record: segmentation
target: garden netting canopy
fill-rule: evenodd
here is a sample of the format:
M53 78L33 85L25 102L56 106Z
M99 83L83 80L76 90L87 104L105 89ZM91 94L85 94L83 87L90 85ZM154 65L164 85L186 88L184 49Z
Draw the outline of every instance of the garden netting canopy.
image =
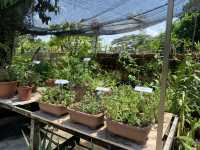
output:
M75 33L88 34L94 34L105 35L118 34L126 32L134 31L140 29L145 28L166 20L168 0L59 0L58 4L60 9L59 13L56 15L53 13L49 13L51 20L48 24L55 24L72 23L77 24L76 28L72 31ZM47 25L42 24L41 20L39 19L38 14L34 14L33 21L33 26L30 27L29 30L38 31L38 35L40 33L48 34ZM174 0L174 17L181 15L184 11L184 9L189 0Z

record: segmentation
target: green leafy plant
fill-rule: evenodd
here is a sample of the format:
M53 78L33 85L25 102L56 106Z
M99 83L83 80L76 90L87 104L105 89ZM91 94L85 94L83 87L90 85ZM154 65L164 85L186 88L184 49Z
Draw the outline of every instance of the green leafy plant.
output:
M54 79L55 77L56 68L55 67L52 63L46 60L42 60L42 61L39 62L41 63L33 65L33 71L38 74L39 74L40 77L42 81L44 81L48 79Z
M178 115L179 119L177 135L180 148L184 149L188 149L188 145L192 146L194 142L190 142L194 140L194 136L191 136L190 131L193 127L194 122L192 121L198 119L200 115L200 105L199 100L200 92L199 94L200 84L200 79L196 73L195 71L200 69L200 65L197 61L192 58L192 55L188 54L181 64L180 64L178 69L175 73L171 74L170 83L170 87L168 90L168 98L170 102L171 106L169 110L171 112Z
M78 111L87 113L91 114L95 114L93 115L98 114L104 112L104 108L102 104L102 102L99 98L98 100L97 97L94 93L88 92L87 93L84 97L83 100L77 103L71 105L70 108L75 109L73 110L78 110Z
M123 70L124 68L126 72L127 71L128 73L137 74L138 70L137 69L137 65L135 60L131 57L130 53L126 52L128 51L124 51L120 53L119 57L119 61L122 66Z
M12 81L16 81L16 75L15 70L11 67L9 67L5 69L1 69L0 72L0 82Z
M65 89L61 87L54 87L52 88L47 88L47 89L43 91L41 100L40 101L44 103L46 103L58 105L62 105L67 106L73 102L74 102L74 100L75 96L73 92L67 89Z
M79 58L69 55L65 55L67 56L62 57L57 64L56 77L56 78L60 78L68 80L71 82L75 83L76 84L81 84L82 82L82 74L84 71L84 65Z
M120 122L131 125L136 126L147 126L155 121L157 109L158 99L158 95L156 94L148 95L150 94L140 95L140 93L135 92L131 86L125 85L123 86L117 87L113 89L113 91L112 95L103 97L104 101L104 105L107 111L107 114L106 112L108 118L118 122Z
M116 86L117 82L117 80L114 73L109 72L105 72L103 73L99 73L95 75L92 75L90 74L87 79L88 85L91 91L92 89L93 91L98 87L107 87L111 88L115 86Z
M13 62L11 66L13 69L13 70L16 74L17 79L20 83L22 85L31 85L29 86L36 85L41 85L43 74L39 74L41 73L35 68L37 68L37 64L33 64L31 60L31 57L24 56L22 55L23 56L18 56L14 57Z

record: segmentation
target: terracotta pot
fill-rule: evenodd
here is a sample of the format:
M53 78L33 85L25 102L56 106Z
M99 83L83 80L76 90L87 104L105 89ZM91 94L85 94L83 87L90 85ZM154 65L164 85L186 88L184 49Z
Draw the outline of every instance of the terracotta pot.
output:
M133 141L139 144L145 144L148 138L148 134L151 128L151 126L143 127L138 127L132 126L125 124L117 122L107 119L106 121L107 125L107 130L112 133L128 139Z
M0 98L10 98L14 96L16 92L17 88L17 83L18 85L17 81L12 81L8 82L0 82Z
M83 98L86 93L86 91L87 87L79 85L76 85L72 87L72 89L75 93L75 99L77 102L81 100L82 98L83 100Z
M40 110L47 113L57 116L61 116L67 114L68 112L67 108L63 106L59 106L51 104L45 103L39 103Z
M53 79L49 79L45 81L45 82L48 87L52 87L55 86L55 80Z
M18 95L20 100L25 101L30 99L31 97L32 91L32 87L28 86L19 86L18 89Z
M102 113L100 113L96 115L89 114L82 112L76 111L72 109L68 109L68 112L70 116L70 119L72 122L79 123L88 127L92 129L95 129L99 127L104 124L104 114Z

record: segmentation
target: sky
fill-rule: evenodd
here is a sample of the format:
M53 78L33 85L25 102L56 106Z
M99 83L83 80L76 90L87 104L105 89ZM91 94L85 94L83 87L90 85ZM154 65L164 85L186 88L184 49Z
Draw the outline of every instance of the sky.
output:
M165 31L166 24L165 20L164 22L158 24L147 28L145 29L139 30L132 32L120 34L115 35L111 35L101 36L102 42L105 45L110 45L113 40L121 37L124 36L135 34L145 33L146 34L153 36L153 37L159 35L160 33Z
M113 40L119 38L123 36L135 34L144 33L152 36L156 36L160 34L160 33L165 31L166 22L164 22L166 21L162 22L156 25L149 27L145 29L139 30L133 32L125 33L121 34L111 35L100 36L102 43L105 47L105 45L110 45ZM44 41L48 41L50 38L50 36L38 36L38 38L44 40Z

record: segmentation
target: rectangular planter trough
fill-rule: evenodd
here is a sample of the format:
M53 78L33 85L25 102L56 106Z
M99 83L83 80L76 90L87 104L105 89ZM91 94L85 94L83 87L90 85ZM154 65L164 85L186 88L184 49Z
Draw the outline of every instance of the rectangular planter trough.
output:
M144 127L140 127L132 126L125 124L117 122L116 122L108 119L106 120L107 126L107 130L112 133L128 139L133 141L139 144L145 144L148 138L148 134L151 128L151 126Z
M70 119L72 122L79 123L88 127L92 129L95 129L101 126L102 124L103 126L104 120L104 113L102 113L95 115L89 114L82 112L77 111L72 109L68 109L69 115L70 115Z
M68 113L68 109L67 108L63 106L59 106L51 104L45 103L39 103L40 110L44 112L46 112L53 115L57 116L61 116L67 114Z

